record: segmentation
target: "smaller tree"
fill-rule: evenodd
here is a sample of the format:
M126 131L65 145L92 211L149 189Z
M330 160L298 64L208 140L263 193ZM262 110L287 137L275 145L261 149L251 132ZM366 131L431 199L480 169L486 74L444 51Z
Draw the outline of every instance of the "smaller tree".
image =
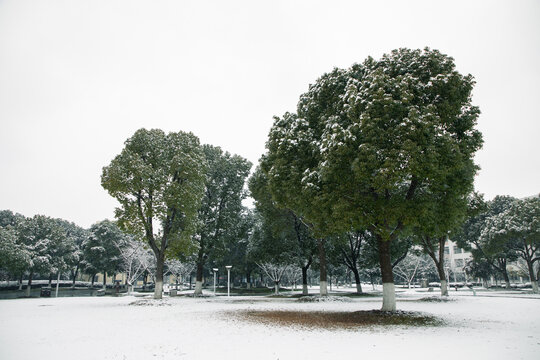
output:
M181 261L177 259L171 259L166 261L165 266L166 264L167 273L175 276L176 285L176 289L180 288L179 287L179 281L183 281L183 279L193 273L196 267L195 262L191 260L187 261Z
M29 218L22 222L18 228L18 241L23 251L27 256L28 261L26 267L29 274L26 296L30 296L31 287L33 276L37 273L49 273L57 270L57 265L53 261L53 257L60 252L61 244L66 240L66 235L63 228L59 226L56 220L42 215L37 215L32 218Z
M432 261L424 255L425 256L412 252L407 255L401 262L394 267L394 272L398 278L400 278L407 283L409 290L417 275L426 274L436 270Z
M265 262L263 263L256 263L259 267L274 283L275 295L279 295L279 285L288 268L290 267L289 265L274 263Z
M116 224L108 220L104 220L91 226L89 236L83 243L84 266L87 272L93 275L99 272L103 272L103 288L106 289L106 278L107 274L115 274L120 270L122 261L121 252L121 247L125 242L126 235L120 230Z
M362 246L368 237L373 237L369 231L351 231L341 235L333 237L332 240L333 245L339 259L354 275L356 285L357 293L362 293L361 281L360 277L359 264Z
M0 225L0 269L3 269L10 274L22 274L26 269L27 264L29 264L31 256L23 246L18 241L18 235L16 230L12 226L2 227Z
M506 211L517 199L507 196L497 196L492 200L488 202L484 201L481 195L475 194L469 200L469 206L468 217L462 226L460 231L456 232L453 236L453 240L461 247L467 249L471 249L474 261L478 266L478 272L484 274L488 271L483 267L488 266L492 268L502 276L506 283L506 287L510 289L510 283L507 268L507 264L517 258L517 254L509 245L507 237L501 236L488 236L486 231L493 228L495 222L500 221L500 214Z
M505 247L515 251L526 262L534 294L539 292L537 275L534 269L536 263L540 260L540 256L538 253L540 249L540 196L536 196L528 199L514 201L507 210L489 219L489 225L484 228L481 234L481 238L501 243Z
M126 282L128 286L128 295L132 292L135 283L148 268L153 259L153 255L150 250L145 247L143 242L136 240L132 237L126 236L122 243L117 243L117 246L121 260L121 268L124 272L126 276Z

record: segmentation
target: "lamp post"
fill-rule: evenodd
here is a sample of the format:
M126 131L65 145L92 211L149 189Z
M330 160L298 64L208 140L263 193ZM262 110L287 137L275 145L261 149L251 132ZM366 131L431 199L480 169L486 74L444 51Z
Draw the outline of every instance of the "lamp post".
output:
M216 296L216 275L218 270L217 268L213 268L214 276L214 296Z
M226 265L227 273L228 273L227 278L227 296L230 297L230 271L232 267L231 265L227 266Z

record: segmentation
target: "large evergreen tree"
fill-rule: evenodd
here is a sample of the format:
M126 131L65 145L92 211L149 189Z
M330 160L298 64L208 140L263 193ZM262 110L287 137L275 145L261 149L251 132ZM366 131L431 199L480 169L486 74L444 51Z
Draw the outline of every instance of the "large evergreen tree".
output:
M453 59L435 50L420 50L398 49L376 61L371 58L346 70L337 69L321 77L300 99L296 114L287 113L281 118L276 118L269 137L265 169L269 176L272 193L278 202L297 211L322 232L330 232L332 227L367 229L377 238L384 293L382 310L392 311L396 308L391 256L391 244L411 226L421 224L420 220L426 216L433 216L434 204L449 191L453 197L464 199L471 190L476 167L472 157L482 144L481 134L474 128L479 114L479 109L471 104L471 94L474 83L471 75L464 76L456 71Z
M198 245L195 295L201 295L204 266L207 259L213 255L218 257L227 247L228 240L235 239L240 229L238 225L241 224L243 207L242 202L246 195L244 189L245 180L249 174L251 163L242 157L224 152L220 148L209 145L203 145L203 150L208 166L205 189L198 215L198 222L197 235L194 239Z
M126 141L124 149L103 169L102 185L110 194L118 200L121 206L115 210L120 226L146 240L156 257L156 284L154 298L162 299L164 262L169 249L179 250L191 244L191 235L195 232L197 213L204 192L206 161L197 137L190 133L179 132L166 134L158 129L149 130L141 129Z

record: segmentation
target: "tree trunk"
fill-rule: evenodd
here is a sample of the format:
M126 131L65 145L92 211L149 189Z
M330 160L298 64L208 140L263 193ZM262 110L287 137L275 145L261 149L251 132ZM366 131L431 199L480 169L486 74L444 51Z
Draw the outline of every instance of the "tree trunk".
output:
M537 279L536 279L534 270L532 262L527 259L527 263L529 274L530 279L532 287L532 291L534 294L538 294L539 293L539 289Z
M437 265L437 269L441 285L441 296L448 296L448 286L444 269L444 264L440 261Z
M279 281L274 281L274 285L275 295L279 295Z
M203 265L204 267L203 259L201 254L199 254L198 262L197 263L196 282L194 294L194 296L202 296L202 291L203 271Z
M503 277L505 281L505 285L506 289L510 290L511 288L510 279L509 281L508 271L507 273L506 268L504 268L503 272L502 270Z
M23 282L22 284L23 278L23 274L21 274L18 280L19 282L19 286L18 290L20 291L22 290Z
M103 271L103 290L106 290L106 275L107 277L106 271Z
M356 285L357 293L359 294L363 293L361 285L360 277L359 273L357 269L351 269L351 270L354 275Z
M31 286L32 282L33 272L30 272L28 279L28 281L26 291L26 296L29 297L30 297L31 293Z
M76 279L76 278L78 274L79 269L79 265L77 265L74 274L73 272L72 287L73 288L75 287Z
M48 287L51 288L52 286L52 281L53 275L54 274L50 273L48 281Z
M324 246L325 239L319 239L318 242L318 250L320 269L320 296L328 296L327 281L327 271L326 254Z
M302 266L302 294L303 296L307 296L308 294L308 278L307 274L308 266Z
M396 307L395 288L393 274L392 269L392 265L390 249L390 241L392 240L384 241L381 237L377 235L377 239L379 247L379 259L381 271L382 280L383 284L383 300L382 311L396 311Z
M162 252L160 255L156 257L156 263L155 284L154 299L162 299L163 288L163 284L164 262L164 255Z
M246 288L249 289L251 288L251 271L247 271L246 274Z

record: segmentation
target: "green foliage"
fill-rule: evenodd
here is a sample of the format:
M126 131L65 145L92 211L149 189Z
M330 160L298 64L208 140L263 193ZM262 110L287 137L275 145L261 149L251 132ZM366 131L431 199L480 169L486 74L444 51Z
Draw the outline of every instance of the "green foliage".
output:
M22 274L25 270L30 261L30 255L18 241L18 236L14 227L10 226L2 227L0 225L0 269L4 269L12 274Z
M89 235L84 241L82 245L82 253L84 258L83 265L86 272L90 274L95 274L99 272L105 272L110 274L118 272L120 269L122 260L120 254L122 244L126 241L126 236L115 223L108 220L104 220L91 226L89 230Z
M57 220L43 215L36 215L21 222L17 228L17 241L28 260L24 267L31 273L51 273L63 268L64 262L62 258L69 250L69 244L64 230L59 224Z
M213 257L219 258L223 256L228 244L237 240L242 231L242 216L244 209L241 202L246 196L244 189L245 180L249 174L251 163L247 160L237 155L232 155L227 152L223 152L221 148L203 144L203 150L208 166L205 189L198 215L197 241L202 258Z
M480 197L470 197L469 213L474 215L469 217L462 226L460 231L455 234L452 239L461 247L466 249L470 249L474 246L476 250L474 253L477 260L481 257L486 261L493 264L496 257L507 258L511 260L515 260L515 253L508 245L508 237L503 236L497 228L498 227L504 226L502 221L504 218L503 214L518 200L508 196L496 196L491 202L484 202Z
M121 153L113 159L109 165L103 168L102 185L110 194L120 202L121 207L116 209L116 216L121 227L140 238L145 238L156 255L164 256L165 252L169 247L178 248L185 248L196 228L196 219L204 189L206 162L197 137L190 133L179 132L166 134L158 129L149 130L141 129L125 142L125 146Z
M537 255L537 251L540 250L540 196L535 196L527 199L511 201L504 206L495 200L492 204L492 209L500 212L487 218L483 229L480 236L480 242L484 244L484 252L489 254L510 253L514 252L519 255L527 262L531 277L534 281L535 276L532 270L535 263L540 260L540 256Z
M259 166L249 180L249 189L255 201L255 206L261 222L260 226L264 228L263 232L267 232L266 236L259 237L259 241L276 241L280 245L270 243L269 246L275 249L281 249L276 252L279 256L283 256L283 252L288 253L289 260L303 267L310 263L317 250L316 242L309 227L303 223L302 219L289 209L279 207L273 199L269 188L267 176ZM271 258L264 261L274 262L276 260ZM262 259L257 259L257 261L262 261ZM272 249L268 249L272 253Z
M384 239L388 239L406 225L421 225L436 233L456 225L460 219L477 170L472 158L482 143L481 134L474 128L479 112L478 108L471 105L471 93L474 82L471 75L463 76L456 71L453 59L434 50L420 50L398 49L376 61L371 58L346 70L337 69L324 75L301 96L296 114L287 113L282 117L276 119L269 135L267 156L263 158L262 167L268 175L273 198L281 205L292 209L302 215L320 231L327 233L354 228L369 228Z

